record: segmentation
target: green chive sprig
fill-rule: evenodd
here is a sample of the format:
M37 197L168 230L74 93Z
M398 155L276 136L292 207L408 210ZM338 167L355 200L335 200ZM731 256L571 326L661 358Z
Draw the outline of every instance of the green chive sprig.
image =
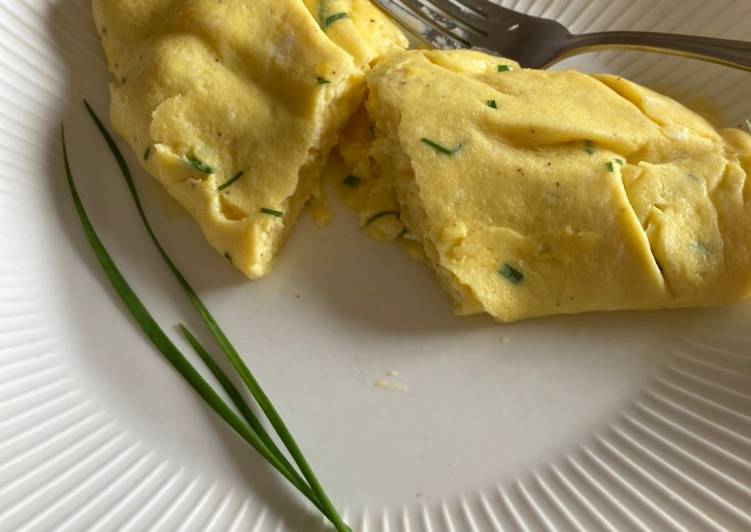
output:
M243 176L245 172L241 170L237 173L231 178L227 181L218 187L217 186L217 190L221 192L229 187L233 184Z
M333 24L338 21L345 19L349 17L348 13L344 12L339 12L328 15L328 0L319 0L318 11L318 20L321 27L324 32Z
M505 262L499 270L499 274L512 284L519 285L523 282L525 277L523 273L517 269Z
M261 213L269 215L275 217L280 218L284 216L284 212L267 208L261 208L260 211Z
M199 172L209 175L214 173L215 169L211 166L207 164L200 160L192 158L186 158L186 162L190 167Z
M298 487L306 496L310 490L305 488L284 465L282 461L269 450L256 433L250 430L211 387L163 331L124 278L98 236L84 208L72 177L63 128L61 134L66 177L74 205L86 237L110 282L133 317L153 344L208 404L219 415L293 484L300 484Z
M325 18L323 22L323 30L328 29L329 26L340 20L348 18L349 15L345 12L341 12L339 13L333 14Z
M274 443L249 408L241 405L242 396L224 388L245 418L244 422L212 388L172 342L148 311L122 275L96 233L81 202L71 173L63 129L61 133L66 175L72 199L87 238L106 275L131 314L150 340L208 405L320 511L332 524L338 532L351 532L334 507L290 432L266 394L210 312L166 252L156 236L146 216L128 166L111 136L89 104L84 101L87 110L106 142L122 173L144 227L163 260L176 279L225 355L276 432L302 474L298 473ZM185 328L180 329L205 363L211 357ZM223 387L231 383L224 373L215 374ZM218 365L207 362L211 372L222 372Z
M460 143L453 148L448 148L428 138L422 138L421 141L424 144L430 147L436 151L444 155L452 156L458 152L464 145Z

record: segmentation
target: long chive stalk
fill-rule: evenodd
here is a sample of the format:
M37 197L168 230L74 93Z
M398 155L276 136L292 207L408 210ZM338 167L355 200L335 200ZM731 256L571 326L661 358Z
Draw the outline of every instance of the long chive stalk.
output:
M350 530L339 515L318 481L286 426L252 374L194 290L169 257L156 236L145 214L129 168L111 136L88 103L84 101L86 108L108 145L119 166L135 204L140 217L153 243L205 323L267 417L297 464L308 483L301 482L299 475L295 470L288 467L289 463L280 452L276 454L267 446L260 435L249 429L206 383L212 395L208 400L204 388L198 389L187 375L183 374L190 383L225 420L325 515L338 531L345 532ZM70 176L69 185L75 186ZM82 223L87 231L87 226L82 217ZM186 365L190 365L180 353ZM220 401L221 405L214 401L214 397ZM77 210L80 204L80 199L76 204ZM227 411L233 416L228 417ZM146 332L144 325L139 322ZM169 339L162 333L163 338ZM86 212L79 211L79 215ZM182 374L181 368L176 366ZM93 229L89 223L88 228Z
M179 323L178 327L181 333L214 376L225 391L232 402L248 423L266 445L279 459L289 470L297 474L297 472L271 438L258 418L247 403L240 392L235 386L230 379L217 363L208 351L190 331L185 325Z
M324 513L331 521L337 530L346 531L350 530L339 515L283 420L258 382L207 308L167 254L153 231L143 208L129 168L115 142L88 102L84 100L86 108L105 140L119 166L135 204L140 217L152 241L165 262L174 275L219 345L247 387L286 447L324 509Z
M133 317L153 344L214 411L220 416L244 439L303 494L314 504L321 509L317 498L310 488L296 473L292 474L288 468L221 398L190 363L164 332L146 308L120 272L107 250L99 238L83 206L72 176L63 128L61 134L66 177L72 199L86 237L110 282Z

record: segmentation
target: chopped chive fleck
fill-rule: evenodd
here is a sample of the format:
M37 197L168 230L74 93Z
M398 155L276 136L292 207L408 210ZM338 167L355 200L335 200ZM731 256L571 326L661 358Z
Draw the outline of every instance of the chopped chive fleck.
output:
M524 279L524 274L515 268L506 263L499 269L499 274L511 283L515 285L518 285L522 283Z
M214 168L207 164L201 161L196 159L189 158L185 160L189 166L198 171L202 173L209 174L209 175L214 173Z
M229 252L225 252L224 255L225 258L232 264L233 264L233 260L231 255Z
M594 144L590 141L586 141L585 143L585 147L584 149L586 153L590 155L594 155L595 151Z
M496 100L488 100L486 103L488 107L492 108L493 109L497 109L497 104Z
M690 173L689 172L688 177L689 179L696 182L700 182L700 178L695 175L696 174Z
M338 21L343 19L348 18L349 15L345 12L341 12L329 16L324 19L323 24L323 28L326 29L333 24Z
M506 64L499 64L497 67L497 71L500 72L507 72L512 70L510 66Z
M463 146L463 144L459 144L452 149L447 148L427 138L422 138L421 141L423 143L437 151L445 155L451 156L458 152Z
M366 227L381 218L392 215L398 218L400 213L396 211L382 211L373 215L365 222L364 227Z
M151 148L149 147L147 147L144 152L143 155L143 160L148 160L151 154Z
M614 166L613 162L609 161L605 165L609 173L610 172L614 172Z
M347 177L343 179L342 183L347 186L353 188L355 188L360 185L361 181L362 180L358 177L352 175L348 175Z
M316 80L318 85L323 85L331 83L329 82L331 81L320 76L316 78Z
M397 236L396 238L401 238L408 233L408 229L404 228Z
M623 166L625 163L623 159L617 158L615 160L618 165Z
M221 185L217 188L218 191L222 191L229 187L230 186L244 175L244 171L240 171L236 174L230 179Z
M275 210L266 208L262 208L261 207L260 212L271 216L278 217L283 217L284 213L280 211Z

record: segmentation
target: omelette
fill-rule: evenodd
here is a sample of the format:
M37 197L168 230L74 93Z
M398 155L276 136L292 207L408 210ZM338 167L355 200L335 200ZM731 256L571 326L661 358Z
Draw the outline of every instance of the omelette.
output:
M486 312L503 322L554 314L627 309L651 309L715 305L738 302L751 294L751 136L737 129L716 130L703 118L667 97L615 76L522 69L513 61L470 51L409 51L392 54L368 75L371 142L366 149L363 130L343 151L360 173L350 202L361 212L363 225L385 224L378 232L382 238L406 237L417 242L453 300L457 314Z
M321 196L321 174L335 145L351 171L337 185L371 238L404 241L411 252L425 258L452 299L457 314L487 313L502 322L547 315L601 310L650 309L714 305L741 301L751 295L751 136L739 130L716 130L706 120L673 100L616 76L522 69L515 61L470 51L406 51L407 40L391 21L366 0L93 0L94 16L112 74L110 115L112 124L137 155L141 163L197 221L211 246L252 280L268 274L283 243L307 202Z
M365 74L378 58L406 47L407 41L398 29L366 0L93 0L93 14L113 78L110 88L110 116L113 127L130 145L144 167L194 217L211 246L252 280L270 273L276 255L309 198L320 195L319 177L343 123L361 104L365 94Z

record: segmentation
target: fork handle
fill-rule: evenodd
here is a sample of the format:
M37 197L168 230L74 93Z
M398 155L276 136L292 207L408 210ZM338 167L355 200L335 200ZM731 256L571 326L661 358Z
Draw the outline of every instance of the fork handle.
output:
M675 34L626 31L612 31L606 32L572 35L568 39L568 44L555 60L585 52L611 48L621 48L664 53L708 61L744 70L751 71L751 42Z

